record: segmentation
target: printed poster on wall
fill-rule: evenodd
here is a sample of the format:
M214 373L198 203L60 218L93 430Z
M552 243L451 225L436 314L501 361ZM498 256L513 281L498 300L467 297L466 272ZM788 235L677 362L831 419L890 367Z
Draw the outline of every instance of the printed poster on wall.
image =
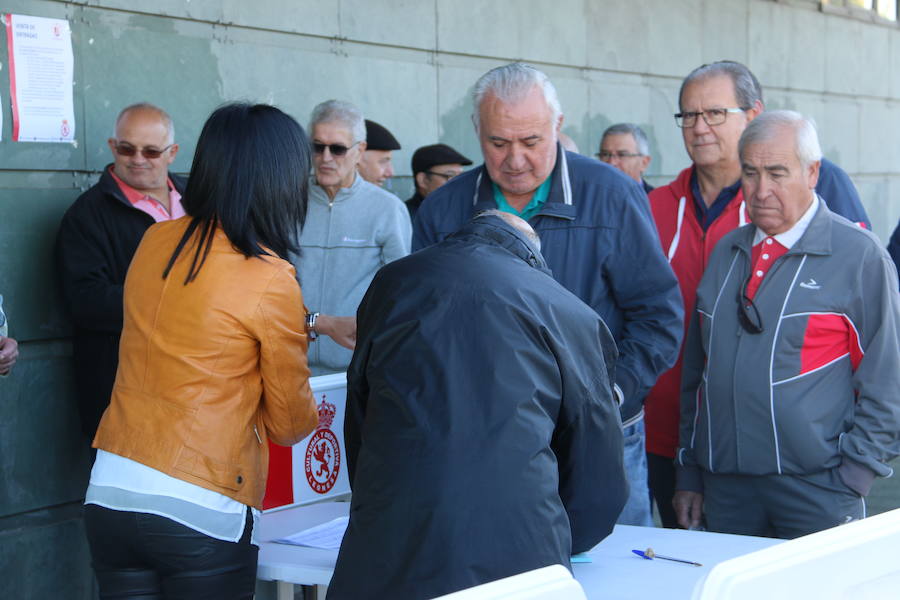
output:
M73 101L73 56L70 27L67 20L7 14L6 19L12 113L12 140L23 142L73 142L75 137L75 125Z

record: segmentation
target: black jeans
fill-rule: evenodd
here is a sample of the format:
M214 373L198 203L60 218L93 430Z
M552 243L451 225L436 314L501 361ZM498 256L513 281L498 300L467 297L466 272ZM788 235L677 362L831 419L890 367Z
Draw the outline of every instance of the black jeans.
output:
M135 599L146 600L237 600L252 599L255 589L258 548L250 543L253 523L249 508L244 534L237 543L215 539L167 518L145 513L117 511L88 503L85 507L85 524L92 557L92 562L99 586L101 600Z

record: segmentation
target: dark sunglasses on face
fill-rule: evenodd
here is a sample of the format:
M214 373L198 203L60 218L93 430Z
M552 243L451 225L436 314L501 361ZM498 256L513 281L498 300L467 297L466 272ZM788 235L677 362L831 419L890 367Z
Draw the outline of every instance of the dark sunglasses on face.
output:
M115 146L116 153L122 156L129 157L135 156L139 152L145 159L157 159L175 144L171 144L162 149L148 148L139 149L129 144L123 143L117 143Z
M343 156L353 147L357 145L359 142L355 143L349 147L339 144L322 144L314 141L312 145L314 153L319 154L323 154L326 148L328 149L332 156L338 157Z

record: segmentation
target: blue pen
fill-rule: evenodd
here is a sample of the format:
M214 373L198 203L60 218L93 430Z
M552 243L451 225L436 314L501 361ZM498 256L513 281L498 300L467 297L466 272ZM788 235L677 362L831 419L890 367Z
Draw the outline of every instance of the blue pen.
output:
M693 565L699 567L703 565L697 562L656 554L650 547L645 551L637 550L632 550L633 553L645 559L650 560L655 558Z

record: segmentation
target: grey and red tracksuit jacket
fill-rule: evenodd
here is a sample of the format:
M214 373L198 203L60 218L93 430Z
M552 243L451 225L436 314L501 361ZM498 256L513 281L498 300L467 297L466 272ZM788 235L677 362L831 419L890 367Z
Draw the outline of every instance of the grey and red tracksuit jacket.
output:
M685 339L693 310L696 290L713 248L725 234L749 222L742 193L738 192L720 215L704 231L697 217L690 181L696 167L685 168L670 184L656 188L648 195L651 209L663 249L678 280L684 304L685 324ZM645 403L645 426L648 452L662 456L674 457L678 445L680 392L682 357L680 353L675 366L661 375L647 397ZM832 211L871 230L870 222L848 175L835 164L822 158L816 191Z
M753 299L762 319L763 332L751 335L740 325L738 297L750 274L750 256L755 227L748 225L725 235L713 251L697 292L696 304L684 354L677 489L703 491L699 469L714 473L758 475L781 474L808 474L837 467L845 484L865 496L875 475L888 476L892 471L885 463L900 454L900 302L896 270L876 236L831 212L822 202L805 233L768 271Z

